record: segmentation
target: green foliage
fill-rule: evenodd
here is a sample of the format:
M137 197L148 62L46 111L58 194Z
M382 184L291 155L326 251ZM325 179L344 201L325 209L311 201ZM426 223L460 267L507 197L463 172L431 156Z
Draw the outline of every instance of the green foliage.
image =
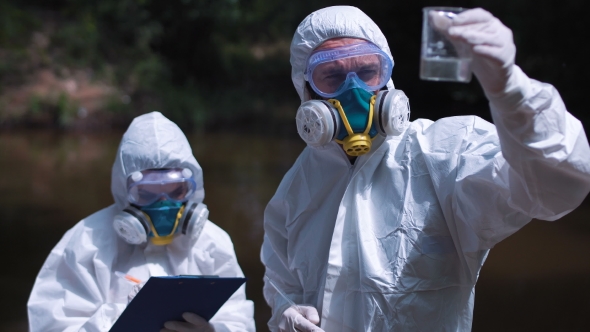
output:
M290 80L290 67L288 61L289 36L312 2L306 1L285 5L279 2L259 0L173 0L164 2L155 0L65 0L49 2L38 0L8 1L11 10L28 13L42 22L48 17L51 27L43 26L50 36L51 43L46 64L58 72L60 67L92 69L96 77L105 79L118 87L122 94L131 95L131 103L122 103L119 97L109 97L104 106L109 113L125 117L157 109L178 120L184 127L202 127L210 123L238 119L249 114L263 116L264 110L273 115L270 100L296 99ZM29 106L32 110L61 109L58 104L33 100ZM22 30L18 36L12 34L9 39L31 40ZM8 72L13 66L0 66L0 78ZM57 113L70 114L64 110Z
M43 107L43 103L41 98L37 95L33 95L29 100L29 103L28 107L29 111L33 116L37 115L41 113Z
M130 96L126 95L121 98L111 94L107 100L105 106L105 110L116 116L123 116L132 113L132 110L130 104L131 100Z
M136 84L140 89L147 90L151 90L159 85L167 79L167 68L158 56L154 54L150 54L147 58L138 60L132 69L132 77L137 80Z
M214 112L208 112L210 106L204 100L199 88L193 84L187 84L181 87L163 86L160 93L162 97L161 102L161 106L152 106L148 111L160 111L166 116L183 128L193 128L202 129L206 123L208 115Z
M75 117L78 109L78 105L70 100L65 93L60 93L57 99L56 108L59 127L66 127Z
M432 5L482 7L490 11L513 30L517 47L517 62L531 77L550 82L558 87L570 108L582 108L585 100L584 79L589 76L579 42L589 38L582 13L588 12L588 2L574 1L563 3L552 0L523 0L504 2L489 0L433 0L372 2L357 0L303 0L297 1L245 0L0 0L0 85L16 84L23 76L19 71L28 54L26 49L31 42L31 32L40 30L51 41L48 49L37 52L44 57L35 65L50 67L57 73L61 67L92 69L93 75L114 85L121 95L131 95L131 103L121 103L118 96L107 102L107 108L120 116L130 116L155 109L163 111L189 127L201 127L220 122L239 121L245 117L274 117L276 102L295 112L298 100L290 79L289 46L294 31L302 19L314 10L331 5L351 5L359 7L377 23L388 39L395 61L393 76L396 86L404 90L412 102L413 116L435 118L452 115L472 113L489 118L487 102L476 80L467 85L424 82L418 79L421 18L421 7Z
M58 55L58 60L67 65L73 65L79 67L96 67L102 64L103 58L99 51L100 34L98 30L96 19L91 15L85 13L75 21L71 21L63 24L56 32L53 36L53 41L55 46L61 49Z
M29 40L21 38L28 35L32 29L38 26L38 20L32 15L22 10L16 5L7 0L0 0L0 48L21 48L27 45L28 41Z
M73 120L76 116L79 107L77 103L73 101L64 93L59 93L58 95L54 95L43 97L36 95L31 96L28 101L27 113L25 115L26 122L33 124L44 122L51 122L56 126L62 128L67 127Z

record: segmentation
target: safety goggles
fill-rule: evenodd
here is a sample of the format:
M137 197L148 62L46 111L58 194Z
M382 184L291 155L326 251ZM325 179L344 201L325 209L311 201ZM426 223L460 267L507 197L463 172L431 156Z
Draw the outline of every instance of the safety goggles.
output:
M196 190L196 183L193 178L191 170L187 168L173 168L169 169L152 169L131 173L127 180L128 201L133 204L140 206L147 206L163 198L175 202L186 202Z
M347 88L343 85L349 73L354 72L359 79L366 85L366 89L370 91L376 91L385 86L391 77L393 65L392 61L387 54L374 44L367 42L362 43L353 44L335 48L325 49L312 53L308 61L307 69L305 73L305 78L310 84L313 90L322 97L331 98L340 94L340 93Z

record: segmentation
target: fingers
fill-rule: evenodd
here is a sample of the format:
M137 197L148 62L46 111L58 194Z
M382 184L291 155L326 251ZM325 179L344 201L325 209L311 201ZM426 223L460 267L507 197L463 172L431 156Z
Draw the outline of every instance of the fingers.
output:
M294 320L294 326L298 331L305 332L323 332L323 330L313 323L301 315L298 315Z
M315 324L319 324L320 320L318 312L315 307L307 306L298 306L298 312L301 314L296 317L294 321L294 325L296 329L305 332L309 331L309 332L313 331L315 332L320 331L324 331Z
M512 42L513 38L511 30L503 24L500 20L496 18L488 12L478 7L477 9L465 11L458 15L453 21L453 26L449 28L448 33L450 38L465 41L473 46L478 45L485 45L503 47Z
M498 38L496 31L490 30L483 30L471 29L466 27L459 29L457 29L454 27L449 30L449 35L453 38L460 39L472 45L483 45L498 46L502 46L505 41L503 38Z
M182 314L183 319L185 319L185 322L177 321L170 321L163 324L165 328L160 330L160 332L186 332L207 331L211 330L209 323L201 317L193 313L187 312Z
M485 45L497 47L505 47L507 42L512 40L512 32L490 13L480 8L476 8L461 13L452 18L439 15L430 15L433 20L433 24L437 26L437 29L445 34L451 42L456 45L455 42L463 42L473 47L477 45Z
M283 331L320 332L324 331L315 324L319 324L320 320L317 310L313 307L309 306L304 306L294 305L285 310L279 323L279 330Z
M164 327L169 330L177 332L194 332L196 327L192 324L188 322L173 321L169 321L169 322L164 323Z
M182 317L188 322L198 327L201 326L207 326L209 323L203 318L198 315L195 314L190 312L182 313Z
M491 14L491 13L481 8L477 8L468 10L462 12L455 17L452 22L452 25L456 26L488 22L496 18Z
M429 11L429 17L431 24L432 27L437 30L441 32L446 32L452 24L452 19L453 18L443 15L447 13L435 11L431 11L430 13Z
M316 308L307 306L302 306L304 307L300 307L300 312L302 315L304 317L312 323L316 325L320 323L320 320L318 312Z

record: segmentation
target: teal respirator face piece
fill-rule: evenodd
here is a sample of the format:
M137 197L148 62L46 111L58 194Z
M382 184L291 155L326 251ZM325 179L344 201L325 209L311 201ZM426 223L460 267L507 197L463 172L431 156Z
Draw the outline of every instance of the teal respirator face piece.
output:
M369 116L371 108L371 99L374 94L361 85L362 83L354 71L347 75L346 80L338 90L343 91L332 99L338 100L344 112L346 119L350 125L353 133L359 134L365 131L370 121ZM341 123L340 130L337 134L336 139L340 140L344 140L349 134L344 123ZM377 131L372 123L368 133L369 137L373 138L377 135ZM342 121L342 116L339 121Z
M165 200L161 200L150 205L138 208L143 212L148 215L154 229L149 234L150 237L165 236L172 235L178 231L178 213L184 203Z

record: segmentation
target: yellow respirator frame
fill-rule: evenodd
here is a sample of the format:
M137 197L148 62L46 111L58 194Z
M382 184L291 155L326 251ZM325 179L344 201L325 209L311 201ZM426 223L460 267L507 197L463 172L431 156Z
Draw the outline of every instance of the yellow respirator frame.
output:
M368 134L372 125L375 101L377 96L373 95L370 100L369 115L367 126L363 133L354 133L339 101L335 99L330 99L328 100L338 111L348 133L348 136L341 140L335 139L336 142L342 144L345 152L349 155L356 157L368 153L371 148L373 139Z
M154 237L149 238L153 244L159 246L166 245L171 243L173 239L180 220L183 214L185 208L184 204L180 209L177 214L175 223L173 229L170 234L162 236L159 235L156 230L150 217L145 212L144 214L149 222L151 230L154 235Z

